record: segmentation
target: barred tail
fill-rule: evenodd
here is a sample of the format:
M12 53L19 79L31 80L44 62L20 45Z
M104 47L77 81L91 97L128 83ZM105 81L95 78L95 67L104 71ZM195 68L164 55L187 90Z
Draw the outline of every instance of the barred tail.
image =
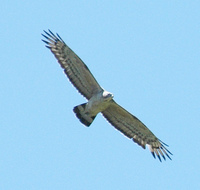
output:
M80 122L86 126L87 126L89 127L95 118L96 116L97 115L93 116L88 115L90 114L85 113L86 103L79 105L75 107L74 108L73 110L76 115L76 116L80 121Z

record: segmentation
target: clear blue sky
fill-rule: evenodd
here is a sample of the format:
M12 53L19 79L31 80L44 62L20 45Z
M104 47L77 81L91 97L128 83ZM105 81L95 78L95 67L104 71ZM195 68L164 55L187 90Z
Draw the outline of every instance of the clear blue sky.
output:
M199 138L200 130L200 9L200 1L104 1L74 1L12 1L1 2L0 15L1 30L0 41L0 92L0 190L47 190L64 189L87 190L127 190L131 189L142 190L152 189L157 190L175 190L200 189L200 142ZM101 85L107 90L114 93L116 101L146 124L156 136L169 145L169 150L174 154L171 159L161 163L151 155L148 149L144 150L117 131L99 114L90 128L84 127L76 118L72 111L73 107L86 101L69 82L54 57L44 45L41 34L45 28L58 33L64 40L80 57L87 65Z

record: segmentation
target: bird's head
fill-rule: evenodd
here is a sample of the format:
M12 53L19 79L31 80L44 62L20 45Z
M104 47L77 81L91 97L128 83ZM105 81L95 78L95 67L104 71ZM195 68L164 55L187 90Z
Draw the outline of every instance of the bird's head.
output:
M104 102L105 101L111 101L109 100L113 99L114 95L113 94L109 92L104 90L103 95Z

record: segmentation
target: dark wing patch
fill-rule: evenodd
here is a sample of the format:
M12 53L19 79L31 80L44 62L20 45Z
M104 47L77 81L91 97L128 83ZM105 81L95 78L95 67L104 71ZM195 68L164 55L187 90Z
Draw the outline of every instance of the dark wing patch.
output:
M166 160L165 156L167 156L171 161L169 154L173 154L164 146L168 146L167 145L158 139L141 121L130 113L120 106L113 100L112 102L111 100L111 105L104 111L102 113L103 115L112 125L126 136L131 139L139 145L145 149L147 144L154 158L157 156L160 161L161 161L161 155L164 160Z
M53 34L49 29L49 33L45 31L44 30L45 35L43 34L41 35L47 39L45 40L41 40L47 44L46 47L50 49L56 58L71 82L83 96L89 99L95 94L102 90L102 89L87 67L81 59L69 48L58 34L57 35Z

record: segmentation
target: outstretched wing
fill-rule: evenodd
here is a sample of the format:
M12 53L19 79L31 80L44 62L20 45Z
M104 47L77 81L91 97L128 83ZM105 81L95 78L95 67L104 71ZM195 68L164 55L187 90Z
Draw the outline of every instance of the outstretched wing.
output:
M162 142L138 119L123 108L117 104L114 100L112 100L110 105L106 110L102 112L103 116L117 129L123 133L126 136L131 139L139 145L143 147L145 149L146 145L148 145L151 152L155 159L155 153L161 162L160 154L164 159L166 160L165 155L170 159L171 159L169 155L170 153L172 156L172 153L168 151L166 147L164 145L168 146Z
M55 35L49 30L49 34L45 31L44 31L46 35L42 34L48 41L42 40L42 41L46 43L48 48L50 49L56 58L71 82L83 96L89 99L95 94L102 90L102 89L93 76L86 65L83 62L65 43L57 33L57 36Z

